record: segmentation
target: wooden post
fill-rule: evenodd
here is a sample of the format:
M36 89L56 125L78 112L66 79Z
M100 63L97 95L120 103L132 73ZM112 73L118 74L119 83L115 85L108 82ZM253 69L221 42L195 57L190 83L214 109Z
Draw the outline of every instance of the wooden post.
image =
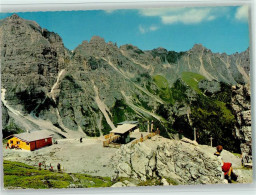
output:
M151 122L147 121L147 132L151 131L150 130L150 123Z
M212 136L208 139L210 139L210 146L213 147L212 142L213 139Z
M194 128L194 141L196 141L196 128Z
M151 129L149 133L153 132L153 119L151 122Z

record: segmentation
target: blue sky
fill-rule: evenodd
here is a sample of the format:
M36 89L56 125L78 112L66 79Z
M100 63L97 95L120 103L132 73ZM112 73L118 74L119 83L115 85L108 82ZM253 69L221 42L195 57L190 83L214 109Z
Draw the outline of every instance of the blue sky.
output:
M225 52L229 54L246 50L249 46L248 6L232 7L190 7L184 8L180 7L170 8L157 8L134 10L114 10L76 11L54 12L35 12L17 13L22 18L36 21L41 27L57 33L62 37L64 44L68 49L72 50L80 44L84 40L90 40L92 36L97 35L102 37L107 41L116 42L118 46L125 44L132 44L143 50L153 49L159 47L163 47L169 50L180 51L186 51L192 48L195 43L200 43L214 52ZM13 13L0 13L0 19L10 16Z

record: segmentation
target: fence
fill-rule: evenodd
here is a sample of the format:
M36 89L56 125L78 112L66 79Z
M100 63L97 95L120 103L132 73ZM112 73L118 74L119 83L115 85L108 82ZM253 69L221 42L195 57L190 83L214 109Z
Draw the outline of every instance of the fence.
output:
M130 144L134 145L140 142L146 141L146 140L151 138L156 135L159 135L160 134L160 130L158 128L157 131L149 134L145 136L135 140Z
M119 135L107 134L109 135L105 135L105 139L108 139L105 141L103 141L103 147L109 147L109 144L112 142L116 141L121 137Z

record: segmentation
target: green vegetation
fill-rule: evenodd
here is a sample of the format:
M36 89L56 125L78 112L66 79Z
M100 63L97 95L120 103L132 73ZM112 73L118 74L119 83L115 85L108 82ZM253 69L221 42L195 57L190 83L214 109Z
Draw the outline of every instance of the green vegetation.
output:
M198 87L198 82L204 79L205 79L205 77L199 74L191 72L182 72L182 73L181 77L183 81L195 91L200 94L202 93L200 89Z
M166 78L160 75L157 75L153 77L153 80L156 85L159 89L159 97L165 101L170 103L171 104L175 103L174 102L172 95L172 93L167 80Z
M135 47L131 45L127 45L126 49L127 47L127 50L133 50L135 53L140 54L138 55L145 53L143 51L138 48Z
M82 188L97 187L108 187L112 185L112 183L109 177L95 177L84 174L72 174L64 173L52 172L48 170L39 170L32 166L27 165L23 163L10 161L3 161L4 173L4 186L7 188L32 188L36 189L57 188L67 188L71 185Z
M24 132L24 130L18 127L15 123L11 122L9 122L9 124L2 130L3 134L3 138L7 137L8 136L13 134L20 133Z
M112 120L114 124L116 124L123 121L127 120L127 115L130 116L136 116L136 113L127 105L123 99L119 100L116 100L115 105L111 108L110 112L112 113Z
M138 186L157 186L162 185L161 180L162 179L148 179L145 181L143 181L138 184ZM174 185L179 185L179 183L175 180L171 178L166 178L166 180L169 184Z
M180 57L186 52L181 52L169 51L166 57L167 61L170 63L176 63L178 59L182 58Z
M188 97L186 93L186 92L188 88L188 87L184 85L180 79L178 79L173 85L171 89L173 98L176 102L183 103L188 103Z
M232 153L233 155L239 158L241 158L241 154L239 153Z
M167 182L173 185L179 185L179 182L174 179L170 178L166 178Z
M158 179L148 179L148 180L140 182L138 185L139 186L157 186L161 185L161 181Z
M153 80L158 90L154 90L166 103L157 107L155 113L162 117L168 121L168 122L164 124L166 131L163 136L168 137L166 133L174 134L179 133L191 139L194 137L193 128L197 128L198 137L197 139L200 144L209 144L209 139L212 135L214 144L221 144L228 150L235 152L240 152L239 141L235 139L232 133L235 122L235 118L230 108L231 96L231 91L230 86L224 83L221 83L221 91L211 94L204 94L198 87L198 82L206 78L202 76L202 75L190 72L183 72L181 78L176 81L170 89L167 79L160 75L153 76ZM191 107L191 113L190 117L193 124L189 124L187 117L184 115L177 115L175 110L187 106ZM177 107L173 109L174 102ZM197 93L193 93L194 90Z
M109 133L112 129L107 122L104 116L103 116L102 120L102 124L103 130L102 128L103 135L105 135L109 134Z
M235 122L235 118L231 111L227 108L226 103L215 100L213 98L204 96L199 94L196 101L192 102L191 111L191 118L193 122L193 127L197 128L199 139L199 144L208 144L210 135L214 138L213 142L215 146L220 144L224 146L227 150L240 153L239 141L234 139L233 134L232 136L233 129Z
M151 53L155 58L156 56L160 57L160 58L164 63L166 60L170 63L175 63L186 53L184 52L180 52L170 51L164 50L167 52L159 52L156 50L152 50Z

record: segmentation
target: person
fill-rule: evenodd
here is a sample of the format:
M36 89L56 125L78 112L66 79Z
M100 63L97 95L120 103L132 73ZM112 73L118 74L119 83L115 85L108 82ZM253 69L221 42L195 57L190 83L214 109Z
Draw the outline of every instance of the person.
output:
M222 171L224 172L224 176L226 180L227 179L229 183L232 183L231 179L235 181L236 181L238 176L233 172L232 163L228 162L224 162L221 156L221 151L222 153L223 147L220 145L219 144L216 148L217 152L214 153L214 155L221 159L222 163Z
M41 165L42 165L40 161L39 163L39 170L41 170Z
M58 172L62 171L61 170L61 167L59 162L57 165Z

